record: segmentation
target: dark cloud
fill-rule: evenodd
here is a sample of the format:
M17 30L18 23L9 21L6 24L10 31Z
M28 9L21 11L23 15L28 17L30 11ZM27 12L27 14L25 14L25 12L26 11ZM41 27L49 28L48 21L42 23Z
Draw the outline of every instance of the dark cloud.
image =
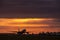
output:
M59 0L3 0L5 1L1 1L0 6L1 4L0 9L0 17L16 17L14 18L19 17L23 17L21 18L30 17L37 17L50 18L60 18L60 13L59 15L60 11L60 5L59 7L60 3Z

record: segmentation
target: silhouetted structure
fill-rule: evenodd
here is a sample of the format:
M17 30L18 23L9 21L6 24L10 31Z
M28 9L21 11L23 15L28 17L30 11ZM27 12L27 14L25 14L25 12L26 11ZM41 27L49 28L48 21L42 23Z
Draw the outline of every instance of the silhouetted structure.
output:
M21 30L23 31L18 31L17 34L20 35L21 35L26 32L26 29Z
M26 32L26 29L21 30L23 31L18 31L17 33L18 35L22 35L26 33L27 34L29 34L29 32Z
M40 34L29 34L28 36L27 34L23 34L23 33L26 33L26 30L25 29L20 32L18 32L19 36L17 34L0 34L0 40L60 40L60 32L52 32L50 33L50 32L46 32L45 34L44 32L41 33ZM20 34L20 33L22 33ZM57 35L57 34L59 34ZM22 34L22 35L21 34Z

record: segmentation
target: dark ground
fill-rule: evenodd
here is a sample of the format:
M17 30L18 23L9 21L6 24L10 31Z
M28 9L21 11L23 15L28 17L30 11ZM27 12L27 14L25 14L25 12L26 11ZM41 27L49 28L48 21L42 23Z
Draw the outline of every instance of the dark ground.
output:
M21 35L15 34L0 34L0 40L60 40L60 35L56 35L44 34L25 34Z

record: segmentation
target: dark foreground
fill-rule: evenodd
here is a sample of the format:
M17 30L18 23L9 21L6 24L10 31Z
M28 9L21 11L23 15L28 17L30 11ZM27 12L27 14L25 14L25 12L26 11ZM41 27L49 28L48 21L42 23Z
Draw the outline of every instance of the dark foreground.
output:
M25 34L21 35L15 34L0 34L0 40L60 40L60 35L52 34Z

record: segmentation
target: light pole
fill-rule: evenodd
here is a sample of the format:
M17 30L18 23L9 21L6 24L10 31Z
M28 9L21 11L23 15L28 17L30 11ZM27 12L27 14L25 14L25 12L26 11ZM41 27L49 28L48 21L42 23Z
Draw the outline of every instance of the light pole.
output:
M20 32L20 26L18 26L18 32Z

